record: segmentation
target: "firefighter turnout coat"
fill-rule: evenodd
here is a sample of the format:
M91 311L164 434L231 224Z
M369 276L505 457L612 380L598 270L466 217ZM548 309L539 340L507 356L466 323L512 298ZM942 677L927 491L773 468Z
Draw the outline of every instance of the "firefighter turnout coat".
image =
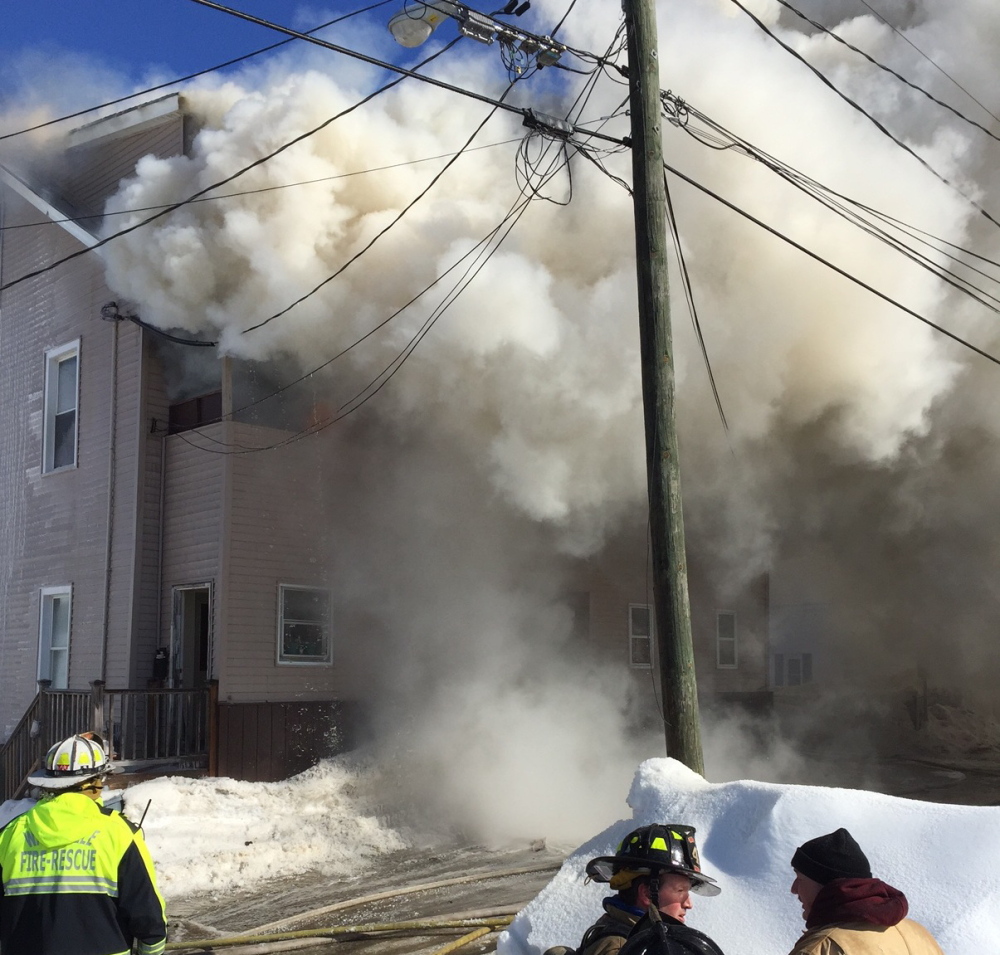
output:
M163 900L157 889L153 865L140 831L118 812L106 808L82 792L66 792L48 796L0 830L0 951L5 955L129 955L135 941L139 955L160 955L166 945L166 918Z

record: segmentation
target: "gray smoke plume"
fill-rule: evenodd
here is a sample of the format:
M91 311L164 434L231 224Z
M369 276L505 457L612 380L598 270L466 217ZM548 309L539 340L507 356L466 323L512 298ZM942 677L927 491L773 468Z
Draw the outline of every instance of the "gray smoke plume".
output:
M359 642L351 662L357 680L386 701L383 724L409 728L396 742L413 784L437 791L460 824L496 835L529 826L568 837L613 817L635 758L660 744L628 734L624 678L575 651L565 597L584 567L599 566L625 534L643 568L645 491L631 202L616 183L576 156L569 206L536 202L384 389L335 433L329 480L341 507L332 565ZM710 567L718 591L731 594L768 569L781 602L824 605L832 649L828 674L855 683L928 668L971 693L990 670L997 559L998 368L671 178L683 248L729 430L723 431L681 295L673 295L683 476L689 545ZM520 197L514 171L518 119L499 112L438 184L344 273L289 312L249 333L356 256L430 181L482 120L491 108L409 80L238 179L228 190L261 192L191 206L106 247L109 281L151 323L219 337L224 352L247 359L290 358L305 372L341 351L410 300L497 226ZM735 133L830 187L941 239L997 259L998 233L968 199L1000 217L996 143L769 0L746 2L767 25L953 185L943 183L764 34L729 0L660 4L661 85ZM369 71L312 53L305 58L277 57L264 69L184 90L185 103L201 125L189 157L144 160L109 205L112 212L174 201L224 177L357 102L376 82ZM991 352L1000 349L993 315L732 150L716 151L669 125L663 132L667 162L885 294ZM801 2L803 11L994 131L1000 125L944 74L949 74L995 113L1000 107L992 74L1000 43L1000 6L872 0L895 31L860 2ZM419 332L447 285L429 293L323 373L331 408L358 392ZM499 95L507 80L489 49L460 46L434 67L451 82ZM619 4L606 0L567 18L560 40L602 53L618 24ZM548 71L517 86L509 100L564 112L579 87ZM626 88L603 82L585 105L584 121L614 114ZM563 16L565 5L546 0L534 12L541 33ZM609 172L630 179L627 153L605 158ZM568 193L565 172L550 192ZM621 116L605 129L628 133Z

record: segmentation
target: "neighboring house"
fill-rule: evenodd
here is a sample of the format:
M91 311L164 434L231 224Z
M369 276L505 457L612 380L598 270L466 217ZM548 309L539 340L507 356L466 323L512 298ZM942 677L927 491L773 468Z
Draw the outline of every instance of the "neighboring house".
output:
M279 779L329 752L331 730L343 740L346 710L354 704L337 661L335 590L320 570L328 565L330 518L314 441L296 441L267 454L228 454L223 450L266 445L306 426L316 409L289 401L246 407L266 386L267 369L215 356L215 349L170 342L113 305L99 256L86 253L0 293L0 741L28 730L39 679L54 689L125 691L107 729L115 736L127 723L157 737L162 690L201 692L210 683L214 763L204 768L248 779ZM105 202L143 155L178 156L190 139L180 98L175 94L84 127L71 136L66 164L46 175L44 187L0 168L0 285L94 245ZM578 636L633 676L635 713L648 714L657 675L651 592L645 572L609 574L607 562L582 569L579 592L571 599ZM715 601L705 580L692 575L696 659L703 697L749 696L767 689L767 579L737 600ZM170 373L196 354L203 357L198 387L179 390ZM184 433L197 426L200 440L192 443ZM192 732L194 717L187 717L181 735Z

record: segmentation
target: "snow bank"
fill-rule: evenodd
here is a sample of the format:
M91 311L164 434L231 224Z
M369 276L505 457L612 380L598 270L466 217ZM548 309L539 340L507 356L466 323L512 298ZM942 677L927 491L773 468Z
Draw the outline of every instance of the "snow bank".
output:
M404 847L402 837L363 812L351 793L357 777L342 765L328 760L289 780L272 783L249 783L226 778L194 779L171 777L152 780L125 790L125 813L136 822L150 804L142 827L156 866L160 888L167 900L206 891L226 891L311 871L335 878L353 876L375 855Z
M842 826L850 830L870 858L874 874L901 889L909 899L911 916L931 929L947 955L996 950L1000 924L1000 808L941 805L861 791L743 781L712 785L672 759L651 759L639 765L628 799L634 817L618 822L576 850L550 884L518 916L499 941L498 955L534 955L553 944L577 945L584 929L599 915L607 886L584 883L584 864L591 856L613 852L623 836L634 827L659 821L694 824L704 870L722 884L723 894L710 900L695 896L689 924L709 934L728 955L776 955L789 951L803 929L798 902L790 894L792 853L804 841Z

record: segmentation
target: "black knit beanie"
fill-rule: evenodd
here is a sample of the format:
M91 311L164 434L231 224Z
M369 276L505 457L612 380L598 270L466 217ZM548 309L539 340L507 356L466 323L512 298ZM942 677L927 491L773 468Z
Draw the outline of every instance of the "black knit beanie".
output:
M869 861L858 844L846 829L840 827L835 832L809 840L796 850L791 863L794 869L809 878L823 885L837 878L871 878L872 874Z

